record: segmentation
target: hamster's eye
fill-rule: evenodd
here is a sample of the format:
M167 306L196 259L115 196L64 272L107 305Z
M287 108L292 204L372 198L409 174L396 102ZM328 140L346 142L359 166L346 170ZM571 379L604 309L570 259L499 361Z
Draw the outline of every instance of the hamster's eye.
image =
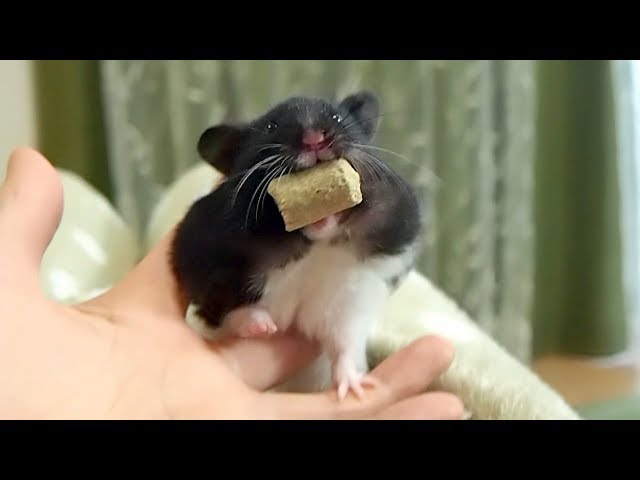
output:
M266 128L268 132L272 132L276 130L277 128L277 123L272 121L271 121L267 124Z
M333 115L332 119L338 123L341 123L343 120L341 115L337 113Z

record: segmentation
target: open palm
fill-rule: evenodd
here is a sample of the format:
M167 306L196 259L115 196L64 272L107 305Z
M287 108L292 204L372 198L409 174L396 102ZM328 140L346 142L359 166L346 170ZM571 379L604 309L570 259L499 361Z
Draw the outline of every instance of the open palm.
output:
M11 157L5 182L0 188L0 385L0 418L237 419L307 419L426 418L459 419L464 414L460 401L450 394L437 392L423 393L430 383L448 367L454 354L450 344L433 336L420 339L383 362L372 373L378 384L360 400L350 397L339 403L333 391L310 394L273 393L268 390L310 362L317 353L315 346L292 333L265 339L233 339L213 342L202 339L184 321L187 303L182 299L166 262L172 231L118 284L101 296L79 305L66 306L47 299L40 288L40 265L44 251L58 228L63 207L63 190L56 171L45 158L32 149L20 148Z

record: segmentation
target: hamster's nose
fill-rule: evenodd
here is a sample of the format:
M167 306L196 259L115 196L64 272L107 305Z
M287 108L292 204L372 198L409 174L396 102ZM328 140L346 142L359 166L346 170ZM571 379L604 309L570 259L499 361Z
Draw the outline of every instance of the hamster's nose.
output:
M303 133L302 141L306 148L316 149L320 149L323 145L326 139L324 132L320 130L308 130Z

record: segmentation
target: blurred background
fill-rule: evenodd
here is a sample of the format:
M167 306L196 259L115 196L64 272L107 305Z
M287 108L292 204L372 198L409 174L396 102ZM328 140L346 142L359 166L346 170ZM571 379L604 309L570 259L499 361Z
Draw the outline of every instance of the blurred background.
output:
M377 145L391 152L384 158L415 182L427 212L427 231L418 268L463 307L478 324L519 360L529 365L588 418L640 418L640 318L638 308L640 281L640 63L631 61L148 61L0 61L0 168L15 145L28 144L38 147L55 165L76 172L107 197L136 232L143 233L154 206L170 184L199 161L194 149L200 133L213 123L253 116L292 94L311 94L339 98L360 88L375 89L384 105Z

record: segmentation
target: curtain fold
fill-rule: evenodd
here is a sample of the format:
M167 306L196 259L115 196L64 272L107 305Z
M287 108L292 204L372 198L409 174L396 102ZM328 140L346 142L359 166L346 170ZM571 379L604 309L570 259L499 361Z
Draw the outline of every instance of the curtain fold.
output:
M42 60L34 62L34 67L38 138L39 149L57 166L76 172L110 199L112 194L112 186L105 133L104 113L102 107L100 62L95 60Z
M418 268L463 306L488 333L523 361L548 352L607 354L623 350L627 340L622 280L616 122L611 98L613 90L607 61L279 61L152 61L40 62L39 84L43 148L55 161L76 171L106 192L131 224L140 232L166 186L198 161L194 146L201 131L213 123L250 117L292 94L313 94L339 98L359 88L371 88L380 95L384 108L377 144L391 151L385 159L414 181L427 211L427 231Z

